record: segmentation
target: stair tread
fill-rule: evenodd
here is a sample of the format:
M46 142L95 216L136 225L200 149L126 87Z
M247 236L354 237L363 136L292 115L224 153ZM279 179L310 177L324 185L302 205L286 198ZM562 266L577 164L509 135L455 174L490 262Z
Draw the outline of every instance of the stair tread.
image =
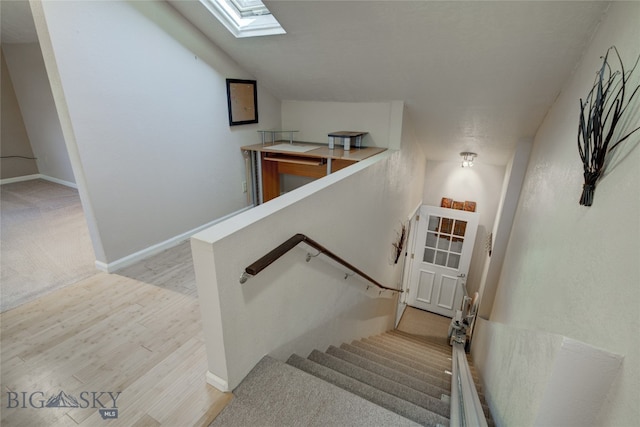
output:
M404 332L396 329L396 330L387 331L379 336L394 337L413 344L421 348L425 348L434 349L434 348L431 342L425 343L422 337ZM437 347L438 350L446 349L445 351L450 354L451 347L448 342L444 344L438 344ZM467 359L472 367L472 356L469 354L467 354Z
M414 349L408 348L397 343L376 337L370 337L372 338L363 339L362 341L369 344L374 345L386 350L423 363L428 366L432 366L436 368L450 369L451 365L451 347L448 348L448 354L444 354L441 352L437 354L422 351L418 349ZM479 376L473 367L471 363L469 363L470 370L476 383L479 383Z
M425 364L410 358L408 358L385 349L360 341L355 341L351 343L353 346L360 347L373 353L378 354L386 358L396 361L405 365L424 372L436 377L447 380L451 378L445 372L445 368L436 368ZM452 369L448 366L448 370Z
M394 345L386 341L368 338L360 340L364 343L375 346L379 348L419 362L437 369L450 369L451 363L450 357L446 358L441 357L437 358L433 358L426 354L420 354L405 348L399 345Z
M339 348L395 370L423 381L428 382L433 385L444 389L448 391L450 390L451 382L450 378L443 378L439 376L435 376L423 371L411 367L367 350L361 347L351 345L351 344L344 343Z
M337 347L331 346L327 349L327 353L356 365L419 391L433 397L439 398L444 394L449 396L449 390L432 384L428 381L425 381L392 368L383 364L372 361L366 358Z
M287 363L329 382L385 408L397 413L420 424L435 427L439 425L445 426L449 426L449 420L442 416L392 395L377 389L354 379L317 363L294 354L287 361Z
M400 331L396 329L369 338L381 343L385 342L389 345L382 345L383 348L403 354L410 354L416 356L420 361L420 352L425 350L429 354L423 358L431 359L432 355L437 354L443 355L442 346L438 345L435 349L431 340L426 341L419 336ZM471 356L467 354L467 359L474 383L482 405L485 415L489 420L490 412L482 388L480 377L473 365ZM451 365L451 347L447 344L445 348L448 353L448 361ZM405 345L410 346L414 349L407 353ZM393 346L391 343L397 343L398 347Z
M446 388L450 390L451 375L445 372L451 372L451 361L449 360L447 365L442 364L436 365L423 361L421 358L414 355L408 355L397 349L387 346L381 346L364 338L363 340L352 342L352 346L358 347L369 352L404 365L431 376L439 379L440 381L431 381L431 383L437 386L442 386L442 381L447 382ZM481 400L484 404L485 400L480 379L477 374L474 375L472 370L472 377L476 386L477 391ZM451 351L451 346L448 350Z
M424 360L430 364L436 363L438 361L446 360L446 363L451 364L451 346L447 346L446 353L442 352L434 353L432 352L421 354L424 350L420 347L408 348L405 345L408 340L401 336L397 336L396 338L392 338L393 334L388 333L367 338L381 343L382 347L398 353L409 355L417 360ZM467 360L469 364L469 369L477 387L480 385L480 377L477 372L470 357L467 354Z
M441 349L446 350L447 347L449 347L449 343L448 338L442 337L431 337L429 338L422 336L402 331L398 329L393 329L384 333L391 335L403 338L419 345L430 348L437 349Z
M426 353L436 357L447 357L451 352L451 346L441 347L440 346L436 347L426 346L416 342L406 337L399 335L389 333L385 333L371 337L382 341L391 342L402 345L402 346L412 350Z
M224 427L235 426L240 427L256 425L265 426L311 426L344 425L355 426L388 425L408 427L415 427L419 425L410 420L294 367L267 356L261 360L234 391L234 397L221 413L209 426L216 427Z
M443 401L438 398L428 395L398 382L391 380L380 375L326 353L315 350L308 356L308 359L355 379L363 383L417 405L447 418L449 417L450 408L448 403Z

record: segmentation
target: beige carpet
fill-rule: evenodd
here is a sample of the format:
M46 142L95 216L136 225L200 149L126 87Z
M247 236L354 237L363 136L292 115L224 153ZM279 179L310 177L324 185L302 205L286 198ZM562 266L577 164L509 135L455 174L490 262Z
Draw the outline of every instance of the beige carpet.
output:
M61 185L38 179L34 180L8 184L0 186L0 221L1 225L0 244L0 291L0 313L96 273L95 258L79 196L77 190Z
M397 329L401 331L422 337L430 341L448 345L448 330L451 320L450 318L422 310L409 306L407 306L398 325Z

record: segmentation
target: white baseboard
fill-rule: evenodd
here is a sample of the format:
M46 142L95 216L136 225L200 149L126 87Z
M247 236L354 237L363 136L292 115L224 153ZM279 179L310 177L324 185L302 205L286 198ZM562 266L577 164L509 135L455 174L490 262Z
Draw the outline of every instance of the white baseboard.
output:
M95 260L95 265L98 270L111 273L134 264L142 260L157 254L165 250L175 246L185 241L195 234L216 224L250 209L254 206L251 205L196 228L159 243L146 248L142 250L112 262L107 263Z
M222 392L230 392L233 391L229 389L228 382L217 376L209 371L207 371L206 376L206 380L208 384L214 387Z
M38 179L42 176L39 174L34 174L32 175L28 175L17 177L2 179L0 181L0 185L26 181L37 179Z
M76 189L78 189L78 188L77 184L73 182L67 181L41 174L40 177L41 179L45 180L59 184Z
M63 185L69 187L77 189L78 187L76 183L71 182L41 174L34 174L28 175L18 177L8 178L0 180L0 185L8 184L18 182L28 181L30 180L41 179Z

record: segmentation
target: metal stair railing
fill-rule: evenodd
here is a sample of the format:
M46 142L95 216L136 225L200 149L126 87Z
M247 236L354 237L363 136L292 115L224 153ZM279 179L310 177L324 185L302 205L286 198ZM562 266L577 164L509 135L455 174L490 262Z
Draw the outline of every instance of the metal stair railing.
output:
M467 340L467 331L473 323L477 312L478 300L478 293L475 294L473 300L467 295L466 287L463 286L464 294L462 309L457 311L456 315L452 320L449 330L450 343L452 347L452 366L450 427L484 427L488 426L469 366L466 356L465 347Z

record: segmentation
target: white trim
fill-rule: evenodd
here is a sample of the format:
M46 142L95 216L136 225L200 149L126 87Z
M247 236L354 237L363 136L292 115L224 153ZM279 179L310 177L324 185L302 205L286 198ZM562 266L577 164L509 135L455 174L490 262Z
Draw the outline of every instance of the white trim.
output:
M59 184L72 188L78 189L78 187L76 183L71 182L52 177L44 175L40 175L41 179L45 180Z
M405 291L402 295L402 303L407 303L408 297L407 289L409 289L409 283L413 262L411 255L414 250L415 241L415 237L417 233L417 225L416 217L423 203L421 201L411 213L408 217L409 224L409 232L406 237L405 248L407 255L402 268L402 290Z
M32 175L28 175L17 177L2 179L0 181L0 185L8 184L18 182L20 182L38 179L42 176L39 174L34 174Z
M175 246L181 243L197 233L234 216L244 212L255 206L251 205L203 225L154 245L124 257L112 262L107 263L95 260L95 265L98 270L111 273L134 264L142 260L157 254L165 250Z
M410 213L407 218L409 228L408 233L405 237L405 245L402 252L407 255L402 255L401 278L401 288L403 291L398 298L396 314L395 327L397 328L399 323L406 308L408 299L407 290L409 287L409 278L412 265L411 253L414 245L416 226L415 218L423 202L421 201Z
M224 25L226 29L237 38L264 36L282 34L287 34L275 17L271 14L244 18L240 16L233 6L223 0L199 0L210 13Z
M417 214L419 210L423 204L422 200L421 202L416 205L418 206L416 206L408 217L407 219L410 220L414 219L414 218Z
M209 371L206 371L206 382L210 385L214 387L222 392L232 392L229 387L228 382Z
M401 302L401 298L399 296L398 301L398 303L396 309L396 318L394 323L394 327L396 330L398 326L406 309L407 305L406 303Z
M8 178L0 180L0 185L8 184L18 182L28 181L30 180L41 179L63 185L69 187L73 188L78 189L78 187L76 183L71 182L41 174L31 174L33 175L28 175L17 177L12 178Z

